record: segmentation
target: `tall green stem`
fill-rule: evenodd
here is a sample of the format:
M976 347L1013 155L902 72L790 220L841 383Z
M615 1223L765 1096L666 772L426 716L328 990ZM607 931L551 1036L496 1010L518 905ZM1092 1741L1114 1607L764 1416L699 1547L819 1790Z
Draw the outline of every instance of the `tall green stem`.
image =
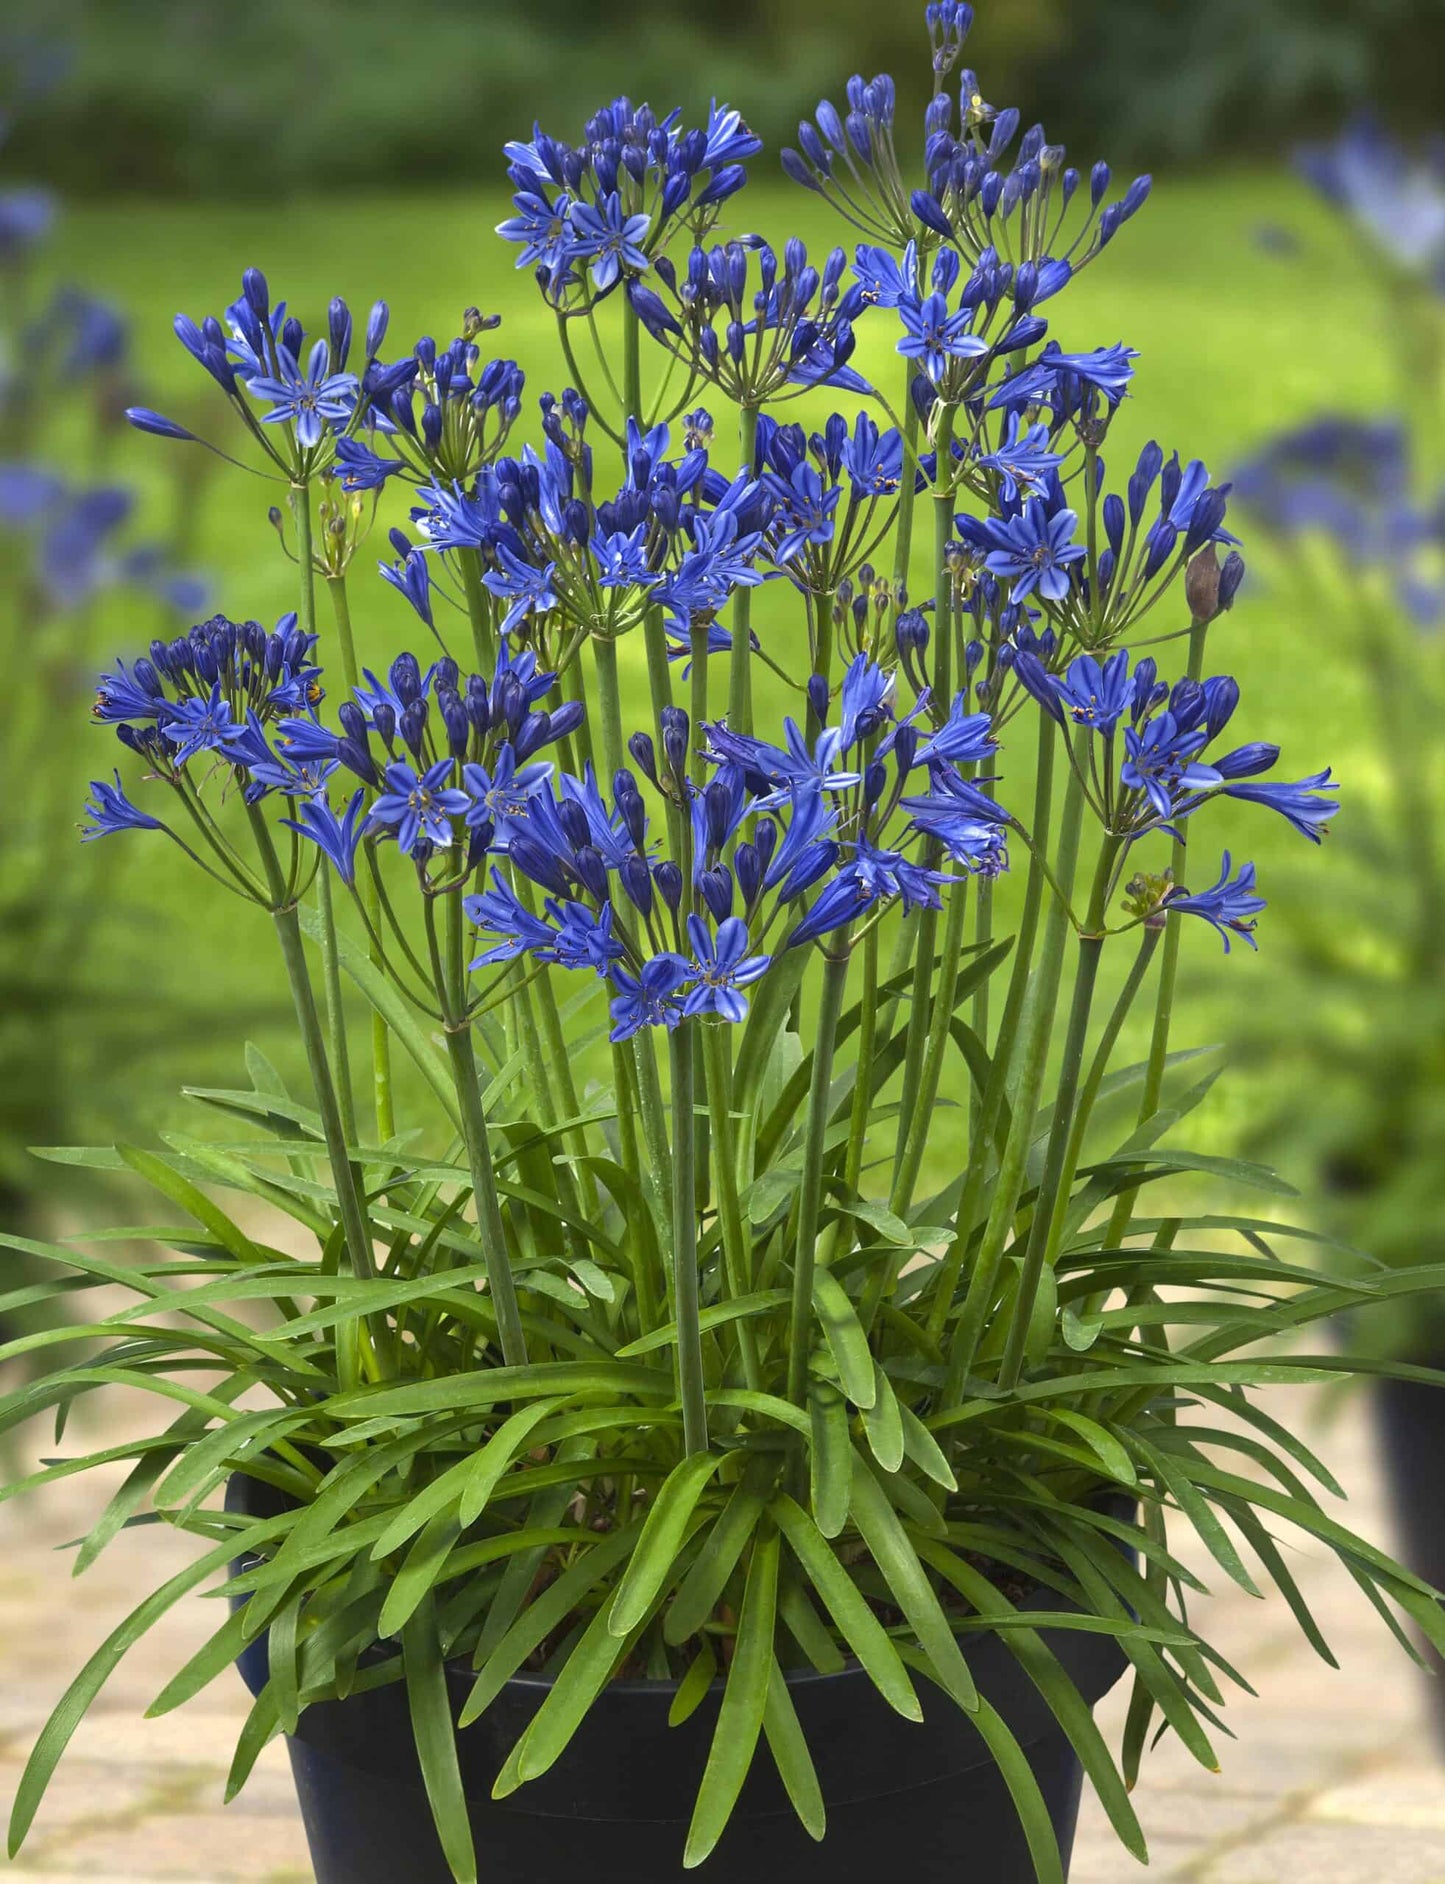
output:
M374 1105L378 1143L385 1144L396 1134L390 1036L386 1021L373 1009L370 1020ZM344 677L348 690L357 687L359 673L345 575L327 576ZM370 935L379 936L382 929L379 889L370 871L361 871L357 886ZM381 968L381 950L376 940L369 940L368 953L373 967Z
M1139 1123L1144 1124L1160 1107L1166 1070L1178 971L1180 928L1178 920L1166 921L1152 1034L1140 1104ZM1137 1196L1137 1188L1123 1191L1116 1201L1105 1236L1105 1247L1118 1247L1129 1231ZM1197 681L1201 676L1208 622L1195 619L1191 624L1187 672L1189 679ZM1176 882L1184 876L1186 851L1182 838L1175 838L1170 863Z
M732 645L730 657L728 705L728 724L732 730L742 733L752 733L752 709L750 671L751 651L751 589L743 586L735 592L732 604ZM751 474L755 453L758 414L756 408L744 405L739 412L740 456L743 471Z
M799 1202L789 1335L787 1395L795 1404L804 1404L813 1321L813 1284L824 1174L823 1167L835 1046L849 966L848 930L842 930L836 940L836 952L828 955L823 981L813 1055Z
M902 404L904 448L903 470L896 524L894 578L895 593L906 592L909 577L916 492L915 466L919 435L919 413L912 397L913 361L905 360Z
M732 1086L729 1031L725 1023L700 1021L712 1153L710 1168L717 1197L717 1210L729 1298L737 1300L750 1290L750 1243L741 1208L737 1179L737 1143L731 1108ZM755 1390L762 1384L753 1324L746 1319L735 1323L747 1388Z
M677 1343L677 1373L684 1428L684 1443L689 1454L708 1450L707 1416L701 1339L696 1198L696 1163L694 1033L697 1023L689 1019L670 1032L673 1133L671 1215Z
M448 1020L446 1042L459 1103L482 1249L505 1363L510 1366L526 1365L528 1354L506 1242L469 1020Z
M492 628L486 590L482 578L480 552L463 549L456 553L472 635L475 655L480 670L489 677L495 669L497 650Z
M1044 918L1041 950L1030 980L1020 1022L1018 1076L1009 1131L967 1296L952 1346L945 1404L955 1405L975 1359L995 1297L1005 1246L1011 1233L1024 1180L1048 1054L1070 913L1061 895L1056 893ZM1055 876L1063 896L1072 892L1081 834L1084 794L1079 774L1071 769L1064 801Z

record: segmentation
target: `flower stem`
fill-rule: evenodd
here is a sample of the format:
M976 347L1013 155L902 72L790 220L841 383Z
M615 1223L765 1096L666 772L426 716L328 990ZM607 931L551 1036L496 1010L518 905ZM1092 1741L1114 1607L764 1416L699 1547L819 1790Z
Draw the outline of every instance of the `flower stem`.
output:
M736 1166L736 1135L731 1110L732 1087L729 1034L726 1024L701 1022L701 1032L712 1150L710 1167L717 1194L717 1209L729 1297L737 1299L748 1293L750 1286L750 1247L740 1203ZM761 1383L755 1333L750 1320L735 1323L745 1382L749 1390L756 1390Z
M385 1144L396 1134L390 1036L386 1021L373 1009L370 1022L372 1053L373 1095L378 1143ZM345 575L327 576L344 678L348 689L355 689L359 676ZM361 872L357 885L369 931L379 935L381 927L380 900L376 882L369 872ZM373 967L384 968L379 947L374 941L369 944L369 956Z
M677 1340L677 1375L687 1452L695 1453L708 1451L707 1416L701 1340L696 1199L696 1147L694 1037L695 1021L684 1021L671 1031L669 1042L671 1066L673 1129L671 1216Z
M727 719L729 726L735 732L752 733L752 708L750 675L751 641L750 615L751 605L751 588L739 587L732 599L731 649ZM751 475L755 454L758 413L756 408L746 405L740 409L739 428L739 448L742 470Z
M1019 1197L1025 1180L1029 1150L1045 1072L1070 911L1057 891L1044 916L1041 951L1030 976L1019 1024L1018 1061L1011 1124L996 1179L993 1198L952 1349L944 1405L955 1405L972 1367L992 1309L1006 1243L1013 1230ZM1084 794L1077 769L1070 769L1061 821L1056 874L1065 897L1072 891L1081 834Z
M1180 923L1166 920L1152 1033L1138 1117L1142 1126L1158 1109L1162 1098L1177 981L1180 940ZM1104 1237L1104 1247L1119 1247L1129 1230L1138 1193L1134 1187L1119 1194ZM1188 678L1197 681L1201 676L1208 623L1197 620L1191 622L1187 671ZM1182 879L1185 867L1185 845L1182 838L1175 837L1170 863L1176 882Z
M847 928L837 938L836 951L827 954L813 1054L798 1213L788 1351L787 1398L799 1406L805 1402L813 1320L813 1283L824 1174L823 1165L835 1044L850 961Z
M480 553L462 548L457 556L476 658L480 671L489 676L494 672L497 656L496 641L492 629L486 591L482 579Z

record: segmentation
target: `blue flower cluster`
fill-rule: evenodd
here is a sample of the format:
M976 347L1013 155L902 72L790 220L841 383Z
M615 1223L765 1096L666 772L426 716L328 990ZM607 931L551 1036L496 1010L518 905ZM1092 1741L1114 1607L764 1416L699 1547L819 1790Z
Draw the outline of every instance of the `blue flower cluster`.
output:
M1301 171L1317 190L1344 211L1390 261L1445 290L1445 150L1434 140L1413 155L1372 114L1359 114L1332 143L1305 146L1296 156Z
M746 161L762 148L736 111L714 102L705 127L685 128L677 111L659 119L650 107L619 98L588 121L581 145L571 146L535 128L532 140L506 146L515 214L498 226L498 233L521 248L517 266L533 266L544 295L555 305L579 309L612 292L620 281L645 274L678 225L689 229L697 241L715 224L721 205L746 183Z

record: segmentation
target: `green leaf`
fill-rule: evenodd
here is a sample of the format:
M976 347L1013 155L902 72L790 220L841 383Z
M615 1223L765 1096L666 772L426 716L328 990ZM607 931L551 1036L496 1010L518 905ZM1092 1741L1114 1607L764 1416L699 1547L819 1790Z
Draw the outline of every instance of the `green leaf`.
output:
M863 1422L870 1449L885 1471L895 1473L901 1468L905 1455L905 1445L900 1406L891 1383L879 1362L875 1361L875 1400L873 1406L863 1410Z
M670 1727L677 1727L687 1720L705 1698L717 1673L717 1659L709 1638L703 1637L698 1651L677 1688L669 1708L668 1723Z
M683 1861L684 1869L696 1868L711 1853L726 1826L752 1761L767 1708L770 1675L775 1665L773 1655L780 1542L778 1532L769 1525L755 1536L734 1651L720 1710L687 1838Z
M547 1772L564 1751L602 1689L631 1649L633 1636L619 1637L610 1625L616 1601L615 1595L603 1603L577 1642L534 1719L518 1742L515 1772L517 1783L524 1783ZM505 1797L504 1781L512 1776L504 1773L494 1787L493 1797Z
M769 1748L785 1788L801 1823L812 1838L821 1842L826 1832L826 1811L815 1768L780 1665L774 1657L771 1666L764 1716L764 1728Z
M721 1461L720 1453L690 1454L675 1466L657 1493L613 1603L610 1627L615 1637L626 1637L638 1628L673 1573L689 1521L702 1494Z
M241 1263L262 1261L261 1253L246 1235L204 1192L152 1153L120 1143L116 1149L126 1164L155 1188L186 1211Z
M847 1404L840 1392L830 1382L812 1379L808 1391L812 1441L810 1453L810 1502L814 1519L825 1538L835 1538L841 1533L847 1521L851 1490L852 1452Z
M828 1268L820 1266L814 1272L813 1301L848 1400L864 1411L874 1406L877 1392L874 1361L865 1332L854 1305L839 1279Z
M747 1294L702 1310L699 1316L699 1328L705 1332L741 1319L772 1311L788 1304L791 1300L790 1291L774 1289ZM617 1350L617 1359L625 1360L675 1344L678 1334L676 1322L671 1322Z
M922 1710L898 1651L810 1516L790 1497L780 1494L769 1510L798 1562L833 1619L841 1635L884 1699L907 1720L922 1721Z
M905 1404L899 1403L905 1455L934 1482L951 1492L958 1490L956 1477L944 1453L920 1418Z
M855 1453L851 1505L853 1517L879 1571L912 1628L940 1686L963 1708L971 1712L978 1707L978 1692L945 1615L915 1549L893 1507L865 1461Z
M466 1800L462 1784L444 1666L437 1634L434 1603L425 1597L403 1631L403 1658L406 1688L414 1739L434 1820L445 1858L458 1884L476 1884L477 1866Z
M700 1632L711 1617L766 1506L763 1496L746 1478L735 1487L726 1506L707 1532L702 1546L669 1605L662 1628L665 1640L676 1647Z

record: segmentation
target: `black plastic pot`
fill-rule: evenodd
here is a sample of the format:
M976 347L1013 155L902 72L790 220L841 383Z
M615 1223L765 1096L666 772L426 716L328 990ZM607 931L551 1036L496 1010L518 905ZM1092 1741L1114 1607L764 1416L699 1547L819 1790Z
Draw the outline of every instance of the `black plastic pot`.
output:
M1376 1407L1385 1475L1390 1491L1401 1562L1438 1589L1445 1589L1445 1505L1440 1496L1441 1477L1445 1469L1445 1390L1428 1384L1383 1378L1376 1382ZM1445 1745L1445 1660L1427 1646L1424 1650L1438 1677L1429 1684L1439 1738ZM1434 1356L1426 1364L1445 1367L1445 1358Z
M911 1884L955 1884L964 1875L992 1884L1034 1884L1035 1872L1009 1793L977 1732L956 1705L926 1682L918 1683L925 1719L908 1723L889 1708L860 1669L834 1674L790 1673L789 1687L815 1762L827 1809L827 1838L818 1845L800 1827L762 1744L725 1836L700 1873L711 1884L838 1884L897 1873ZM666 1725L672 1683L620 1680L604 1690L555 1768L500 1803L490 1791L510 1749L540 1707L550 1684L540 1677L517 1677L457 1743L482 1875L504 1884L556 1884L573 1875L594 1884L644 1884L681 1878L684 1837L717 1717L721 1683L682 1727ZM307 1707L288 1747L318 1884L450 1884L422 1785L403 1686L396 1684ZM1072 1845L1082 1780L1079 1764L1049 1709L998 1637L982 1636L966 1650L975 1681L1027 1751L1065 1857ZM1126 1658L1110 1637L1058 1630L1047 1638L1090 1706L1113 1687ZM243 1652L239 1669L254 1695L267 1680L264 1638ZM268 1496L264 1487L234 1480L227 1503L255 1508ZM450 1671L455 1713L471 1686L467 1668ZM1058 1599L1040 1592L1037 1607L1055 1606Z

